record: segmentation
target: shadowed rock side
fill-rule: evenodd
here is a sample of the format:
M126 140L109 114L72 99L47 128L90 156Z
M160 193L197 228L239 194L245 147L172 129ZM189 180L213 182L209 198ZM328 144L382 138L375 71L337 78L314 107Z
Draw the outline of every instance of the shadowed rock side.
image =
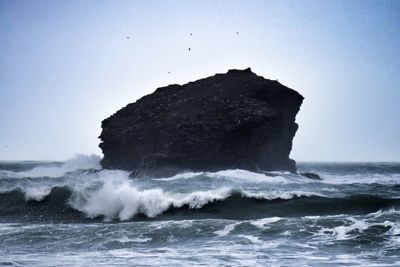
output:
M293 138L298 127L294 120L304 98L299 93L282 85L277 81L269 80L255 74L249 68L244 70L230 70L225 74L220 74L183 85L171 85L157 89L154 93L147 95L123 108L102 122L102 128L100 148L103 152L102 167L108 169L120 169L133 171L133 175L158 176L170 176L183 171L212 171L238 168L253 171L267 171L280 170L296 172L295 161L289 159Z

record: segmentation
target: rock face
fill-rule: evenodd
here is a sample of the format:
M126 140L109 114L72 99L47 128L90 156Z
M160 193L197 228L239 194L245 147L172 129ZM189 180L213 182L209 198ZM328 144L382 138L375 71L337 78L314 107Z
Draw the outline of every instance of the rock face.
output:
M249 68L244 70L230 70L225 74L220 74L183 85L171 85L157 89L154 93L147 95L123 108L102 122L101 146L104 156L101 163L105 169L120 169L132 171L135 176L170 176L183 171L212 171L238 168L253 171L267 171L280 170L296 172L296 165L294 160L289 159L293 139L298 127L294 120L304 98L299 93L282 85L277 81L269 80L255 74Z

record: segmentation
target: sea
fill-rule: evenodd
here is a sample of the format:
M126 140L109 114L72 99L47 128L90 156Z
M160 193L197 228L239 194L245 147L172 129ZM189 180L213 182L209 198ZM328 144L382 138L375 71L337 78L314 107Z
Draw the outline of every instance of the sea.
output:
M0 266L400 266L400 163L297 162L299 172L310 172L320 174L321 180L310 179L300 175L284 172L257 173L239 169L223 170L216 172L185 172L172 177L156 178L147 177L131 178L129 172L118 170L101 170L100 157L91 155L79 155L65 162L0 162Z

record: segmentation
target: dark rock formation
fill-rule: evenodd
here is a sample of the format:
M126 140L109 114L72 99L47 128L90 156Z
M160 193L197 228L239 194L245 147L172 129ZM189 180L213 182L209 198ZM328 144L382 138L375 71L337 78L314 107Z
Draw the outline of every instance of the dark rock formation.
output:
M120 169L133 171L133 175L170 176L182 171L212 171L237 168L258 171L282 170L296 172L295 161L289 159L293 138L298 127L294 120L304 98L299 93L282 85L277 81L269 80L255 74L249 68L244 70L230 70L225 74L220 74L183 85L171 85L157 89L154 93L145 96L134 103L128 105L102 122L101 142L100 147L103 152L102 167L109 169Z

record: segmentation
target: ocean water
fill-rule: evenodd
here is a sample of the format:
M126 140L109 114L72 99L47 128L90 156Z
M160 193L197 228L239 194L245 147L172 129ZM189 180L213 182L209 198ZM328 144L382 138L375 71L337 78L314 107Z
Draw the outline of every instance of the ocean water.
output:
M294 174L279 172L264 174L240 170L226 170L215 172L184 173L168 178L129 178L129 173L124 171L101 170L98 156L79 156L66 162L0 162L0 266L224 266L400 266L400 163L298 163L299 172L316 172L323 178L319 182Z

